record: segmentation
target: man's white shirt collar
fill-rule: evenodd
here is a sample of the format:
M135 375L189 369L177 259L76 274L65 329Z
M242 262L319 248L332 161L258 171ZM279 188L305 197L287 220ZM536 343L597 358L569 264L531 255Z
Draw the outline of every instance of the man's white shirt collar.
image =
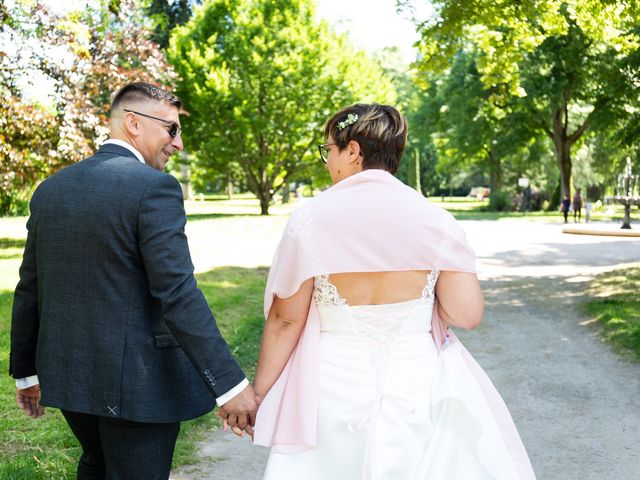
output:
M118 139L107 139L102 145L110 144L114 144L125 148L132 152L140 162L144 164L146 163L141 153L131 145L128 143Z

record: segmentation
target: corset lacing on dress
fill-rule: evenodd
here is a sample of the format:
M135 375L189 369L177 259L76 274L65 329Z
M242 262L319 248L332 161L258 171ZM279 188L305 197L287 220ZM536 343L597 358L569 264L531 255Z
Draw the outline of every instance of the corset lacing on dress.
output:
M409 415L414 412L412 404L401 396L384 390L387 363L392 345L399 335L430 331L430 320L435 294L435 287L440 271L433 270L428 274L426 284L419 298L411 301L376 305L359 305L351 306L338 292L336 286L329 281L328 275L315 276L314 282L313 300L319 308L336 307L348 309L352 330L359 338L369 354L375 392L371 405L351 417L347 427L351 431L355 431L370 423L370 428L366 447L363 478L377 478L376 467L376 448L374 440L376 436L376 419L380 414L383 401L391 401Z

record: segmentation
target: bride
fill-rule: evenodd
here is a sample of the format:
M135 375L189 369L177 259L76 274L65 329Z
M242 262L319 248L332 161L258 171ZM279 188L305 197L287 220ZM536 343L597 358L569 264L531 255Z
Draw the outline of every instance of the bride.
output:
M254 386L256 394L263 398L255 424L254 443L272 447L264 478L276 480L418 479L422 480L523 479L535 478L525 450L505 405L486 376L448 327L473 328L482 320L483 298L475 271L475 258L458 223L447 212L435 206L394 177L408 136L406 120L392 106L357 103L338 112L325 125L325 144L318 146L334 185L300 207L289 220L270 271L265 296L265 325Z

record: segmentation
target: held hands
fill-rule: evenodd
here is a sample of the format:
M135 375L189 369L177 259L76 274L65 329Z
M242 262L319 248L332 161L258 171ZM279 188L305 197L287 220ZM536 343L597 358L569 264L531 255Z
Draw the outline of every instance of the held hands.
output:
M256 413L261 400L255 393L251 385L249 385L237 395L220 407L217 413L218 416L224 420L224 426L225 432L229 426L235 434L239 436L244 436L246 432L253 437L253 427L255 424Z
M45 408L39 403L41 395L40 387L39 385L35 385L28 388L16 390L16 398L18 405L26 415L35 419L45 414Z

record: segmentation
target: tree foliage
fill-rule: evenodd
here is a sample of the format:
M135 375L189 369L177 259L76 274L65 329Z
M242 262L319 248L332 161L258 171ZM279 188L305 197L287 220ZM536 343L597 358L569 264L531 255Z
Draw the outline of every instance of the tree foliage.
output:
M55 116L46 110L34 105L25 104L15 97L5 97L0 107L0 214L25 214L26 199L34 179L41 178L49 174L56 165L56 150L58 139L56 128L57 124Z
M435 126L428 114L429 92L425 92L419 85L413 69L407 67L397 47L389 47L376 52L375 58L382 67L386 76L391 79L397 93L397 99L395 105L408 121L408 137L403 156L396 175L402 181L415 188L419 180L421 193L428 195L434 194L441 186L443 180L436 170L438 158L435 147L432 141L432 135L435 131Z
M89 6L84 10L57 15L49 11L42 0L18 3L0 6L0 92L7 101L1 108L3 121L0 125L0 171L2 186L0 201L0 214L12 213L21 199L16 194L21 191L23 197L36 182L65 165L79 160L91 154L108 135L108 111L111 95L119 88L130 81L145 81L156 84L168 84L176 77L158 46L150 40L150 23L134 0L106 2L99 8ZM25 95L25 83L33 83L32 91L39 86L53 85L54 97L47 99L31 98Z
M201 4L200 0L150 0L149 4L146 9L146 13L152 20L155 24L151 38L151 40L158 44L163 49L168 47L171 32L176 26L185 24L191 17L193 13L193 9L196 4Z
M440 169L451 174L460 170L461 166L481 172L488 178L488 184L494 192L504 187L505 175L512 174L521 175L527 168L531 160L537 158L535 148L531 148L539 139L536 135L536 131L527 127L527 123L520 112L511 105L497 106L489 101L491 93L482 82L477 68L474 52L461 50L456 56L451 68L446 74L435 76L431 82L427 113L436 131L433 136L441 161Z
M554 146L563 194L570 193L573 163L572 152L583 140L586 132L593 130L603 135L628 115L627 108L637 108L639 91L635 86L640 64L630 65L627 55L616 49L615 44L595 43L598 39L588 37L586 31L570 18L567 31L562 35L549 37L534 51L527 55L521 66L522 86L528 95L516 101L531 127L546 134Z
M73 62L69 66L45 64L46 71L56 82L58 109L62 117L61 130L69 135L62 138L59 148L66 159L76 161L90 154L107 136L108 112L112 94L126 84L133 81L141 81L159 85L169 85L175 80L176 75L156 43L151 40L150 22L135 0L121 0L116 8L89 9L67 15L59 24L60 28L55 32L59 45L65 44L73 54Z
M181 78L177 88L190 114L183 122L189 145L197 160L198 166L211 173L226 172L231 165L239 165L249 188L260 200L261 214L268 214L269 204L275 192L292 180L301 178L313 172L318 161L315 145L322 142L322 128L325 121L335 110L356 101L392 102L394 98L394 89L377 64L352 48L345 37L336 35L324 24L315 19L314 1L309 0L211 0L195 11L194 19L184 26L177 28L169 49L169 56Z
M507 118L515 112L522 125L548 136L553 145L563 192L570 192L572 165L571 151L589 130L606 131L617 125L624 130L627 144L637 139L638 129L625 119L638 110L638 49L640 42L638 23L640 10L636 1L616 2L605 0L538 0L527 2L513 0L464 2L460 0L446 0L435 3L436 15L419 26L421 32L419 68L427 74L447 75L453 70L461 52L473 52L475 65L486 96L483 109L497 113L503 109L502 117Z
M421 65L424 69L441 72L449 66L456 53L471 43L479 49L477 62L484 84L494 89L493 94L522 95L519 64L527 54L533 51L549 38L565 36L574 22L593 43L594 47L606 45L624 54L636 50L639 42L638 37L632 33L637 24L640 12L639 3L635 0L620 2L608 0L533 0L524 2L517 0L475 0L471 2L463 0L441 0L433 3L437 14L418 25L421 38L418 47L422 58ZM408 2L397 0L400 6Z
M22 81L28 75L39 70L43 56L38 43L41 26L48 17L48 12L41 4L29 9L20 4L8 5L3 2L0 6L0 91L3 101L0 105L0 214L26 214L26 200L34 182L48 173L58 164L57 146L59 139L57 128L58 123L54 110L29 101L22 98Z

